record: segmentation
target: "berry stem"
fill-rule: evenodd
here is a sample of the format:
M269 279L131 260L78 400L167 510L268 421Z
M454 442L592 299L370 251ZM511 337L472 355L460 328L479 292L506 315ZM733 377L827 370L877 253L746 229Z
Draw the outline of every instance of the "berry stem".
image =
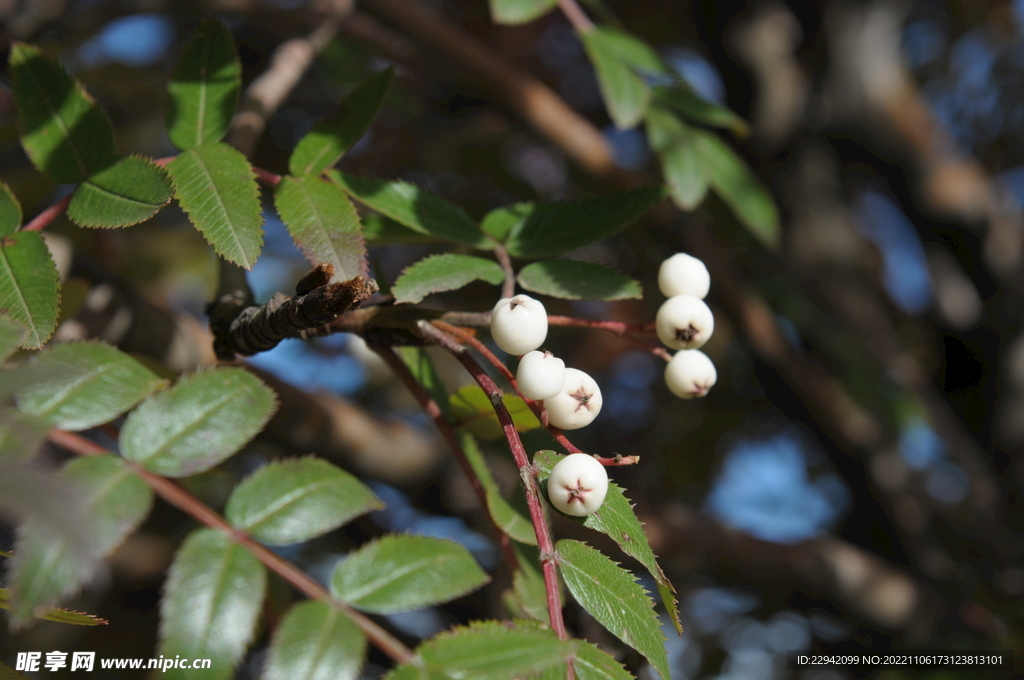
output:
M549 528L544 516L535 474L512 418L503 403L501 391L480 363L476 361L464 346L428 322L420 321L419 328L425 339L441 346L454 356L468 371L490 400L503 430L524 485L526 499L538 542L547 598L547 605L551 626L561 640L568 639L562 613L554 547Z
M494 247L495 254L498 261L505 273L505 278L503 282L501 297L506 298L515 296L515 287L516 281L515 274L510 257L505 247L499 244Z

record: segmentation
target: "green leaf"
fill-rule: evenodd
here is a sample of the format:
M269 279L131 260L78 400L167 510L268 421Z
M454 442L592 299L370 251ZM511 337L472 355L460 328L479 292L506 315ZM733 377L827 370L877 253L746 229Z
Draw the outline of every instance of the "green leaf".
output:
M77 187L67 210L68 217L80 226L108 228L128 226L142 222L150 218L171 200L173 193L172 185L165 170L142 157L129 156L92 175Z
M667 74L668 70L656 51L644 41L626 32L609 27L597 26L592 31L587 33L587 38L597 43L602 50L613 56L623 63L641 72L656 74Z
M489 581L489 577L483 572L469 553L459 544L442 539L407 535L388 535L365 545L347 557L336 569L331 579L331 591L338 598L362 610L380 614L411 610L452 600L480 587Z
M30 677L17 671L13 668L0 662L0 680L22 680Z
M17 394L18 405L25 413L48 420L56 427L66 430L84 430L110 421L126 412L147 396L167 383L130 356L101 342L83 341L57 344L45 349L34 358L29 369L30 384Z
M644 187L626 192L568 203L538 205L511 229L507 243L509 253L514 256L533 259L559 256L609 237L619 232L660 201L666 194L664 187Z
M272 462L258 470L239 485L229 498L225 511L226 518L232 525L249 533L259 541L275 545L284 545L306 541L333 530L359 515L372 510L380 509L384 506L369 489L353 476L321 459L310 457Z
M19 323L8 317L0 316L0 364L6 361L18 348L28 335L28 331L23 324Z
M394 284L392 288L396 303L417 303L430 294L445 291L457 290L476 280L482 280L494 285L500 285L504 280L505 275L500 265L493 261L479 257L459 254L446 253L429 256L406 268Z
M514 545L513 548L516 554L519 567L513 575L513 595L520 608L528 615L546 625L550 624L549 613L547 607L547 596L546 585L539 567L539 552L535 550L528 551Z
M48 421L30 416L18 410L12 409L0 409L0 459L26 460L34 455L39 449L52 426Z
M15 42L10 52L10 70L18 113L18 127L23 147L34 165L60 183L75 183L116 162L112 127L106 115L78 82L71 79L57 61L43 55L37 47Z
M315 601L304 601L293 606L274 631L266 667L260 680L353 680L358 677L366 655L366 638L356 625L338 610L323 602Z
M600 264L562 259L530 263L521 270L518 277L519 284L527 290L549 296L566 299L606 300L605 301L642 298L642 287L638 282L615 270Z
M330 115L316 124L298 143L289 160L289 172L294 175L317 174L333 166L359 139L369 127L383 103L389 89L394 73L394 67L389 67L365 80L352 90Z
M621 664L595 645L584 640L576 640L577 649L574 658L574 672L577 680L635 680L633 676L623 668ZM563 665L548 670L532 680L564 680L567 676L567 668Z
M528 23L544 15L556 7L558 0L490 0L490 10L494 23L511 25Z
M602 97L610 117L618 129L628 129L634 127L642 120L651 97L651 88L644 79L630 64L623 60L605 32L611 29L596 29L589 32L578 34L595 69Z
M482 249L488 249L488 239L476 226L472 219L459 207L415 185L395 180L382 180L351 175L332 170L327 172L327 176L357 201L415 231Z
M695 146L713 189L731 209L742 224L769 249L776 250L780 236L777 209L768 191L730 147L715 134L694 128Z
M649 143L659 156L664 177L671 188L673 201L683 210L692 210L704 200L708 189L708 179L696 149L694 138L689 129L673 114L657 107L653 106L648 110L646 121Z
M557 559L567 586L575 599L599 622L614 635L646 657L654 668L664 680L669 679L668 660L658 618L653 609L653 603L633 575L616 564L597 550L579 541L564 539L556 544Z
M671 88L660 87L654 88L654 101L659 104L675 111L692 121L706 125L728 129L738 136L745 137L749 135L750 129L749 124L741 117L726 107L706 100L688 88L681 86Z
M61 623L90 626L107 625L108 621L91 614L53 607L42 609L35 614L36 618ZM0 587L0 609L13 609L11 590ZM0 678L4 677L0 673Z
M529 674L541 672L550 667L564 663L577 650L577 641L560 641L552 631L532 628L513 627L497 621L480 621L436 636L417 648L419 663L413 672L398 669L387 677L392 680L399 678L463 678L477 680L511 680Z
M266 571L254 556L219 532L211 529L199 529L190 534L176 555L168 575L161 604L161 620L159 653L166 657L207 658L212 659L212 667L202 671L202 678L227 680L253 638L266 587ZM160 676L168 678L200 677L188 670L171 668Z
M445 243L442 238L414 231L387 217L374 213L363 215L363 236L366 242L372 244L388 244L397 243L409 245L433 245Z
M427 391L437 404L442 413L447 420L452 420L448 399L448 393L432 361L424 348L413 346L400 346L393 349L407 366L414 377Z
M361 235L359 217L347 196L337 185L316 176L292 177L285 176L275 189L275 206L295 242L313 264L328 263L335 266L335 280L347 280L367 273L365 244Z
M485 215L480 224L482 230L499 241L504 242L513 227L532 213L535 208L535 204L531 202L523 202L499 208L492 210Z
M148 486L125 466L124 461L114 456L104 455L77 459L68 464L61 473L79 492L82 503L78 510L88 534L80 539L88 548L90 555L83 555L67 536L62 536L35 518L29 518L19 528L14 557L11 564L11 582L16 598L13 609L16 619L23 620L41 605L50 604L75 591L91 573L92 565L90 558L97 559L111 552L148 514L154 497Z
M184 477L210 469L232 455L261 430L277 408L275 394L252 374L238 367L223 367L199 372L182 378L172 387L150 397L129 415L120 435L121 448L124 456L163 476Z
M0 180L0 236L12 233L18 230L21 224L22 218L22 210L19 202L13 192L7 184Z
M56 266L42 237L38 232L21 231L0 237L0 315L24 324L28 332L22 346L27 349L38 349L48 340L56 325L60 295Z
M206 18L199 26L180 54L168 90L169 96L166 114L169 138L177 148L184 150L220 140L226 133L236 109L241 83L242 70L230 31L220 22L212 18Z
M222 257L250 270L260 253L263 239L259 191L254 174L248 162L240 152L217 141L186 150L166 167L174 182L176 197L192 222Z
M504 435L491 401L478 385L466 385L451 395L449 401L456 426L464 429L474 436L483 439L497 439ZM525 402L517 395L503 393L503 402L511 416L518 432L526 432L540 427L540 423Z
M467 459L477 478L484 488L486 495L487 510L498 528L515 540L530 545L537 545L537 539L532 523L518 512L511 505L501 494L499 487L486 463L474 437L462 431L459 435L460 442Z

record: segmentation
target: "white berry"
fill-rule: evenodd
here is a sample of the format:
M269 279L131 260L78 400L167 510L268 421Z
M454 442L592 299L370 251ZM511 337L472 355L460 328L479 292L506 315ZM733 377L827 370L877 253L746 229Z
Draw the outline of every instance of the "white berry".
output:
M546 310L541 302L526 295L521 294L513 297L500 299L491 312L491 334L496 344L504 351L513 355L522 355L539 348L545 342L548 326Z
M517 382L519 390L524 397L534 400L541 400L553 397L561 391L565 380L565 366L564 361L554 356L551 352L534 350L527 353L521 358L517 371Z
M563 386L555 396L543 400L550 424L561 429L568 430L578 429L590 424L600 412L603 401L600 389L592 377L582 371L566 367Z
M673 349L696 349L704 345L713 333L714 321L712 312L704 301L694 295L678 295L670 298L663 303L656 316L656 331L661 342Z
M605 500L608 487L608 475L603 465L588 454L576 453L565 457L555 465L547 481L548 496L552 505L561 512L574 516L587 516L597 511Z
M672 358L666 367L664 375L666 384L670 391L678 397L685 399L705 396L709 389L717 382L717 372L713 363L709 357L699 350L679 350Z
M677 253L662 262L658 275L658 284L662 293L668 298L683 294L692 295L699 298L705 298L710 288L710 275L704 263L699 259L685 253Z

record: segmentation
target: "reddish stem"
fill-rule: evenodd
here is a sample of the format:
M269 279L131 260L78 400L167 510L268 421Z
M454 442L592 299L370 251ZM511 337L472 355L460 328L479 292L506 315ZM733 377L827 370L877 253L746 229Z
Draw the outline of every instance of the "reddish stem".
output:
M72 199L73 193L72 193L42 211L28 223L22 227L22 231L41 231L58 217L66 211Z
M594 30L594 25L581 8L574 0L559 0L558 4L560 9L574 28L581 33L587 33Z
M351 619L363 632L371 642L399 664L407 664L413 660L413 652L400 641L367 617L332 597L329 592L292 564L253 539L246 533L233 527L218 514L172 481L151 472L133 461L124 460L125 465L142 479L163 499L208 527L219 530L234 542L253 554L258 560L308 597L322 601L339 610ZM52 430L48 436L49 441L77 454L85 456L114 455L103 447L79 435L61 430Z
M508 535L498 527L490 513L487 500L487 492L472 466L451 424L445 417L437 403L413 375L406 364L388 347L383 347L370 343L369 347L383 360L413 395L425 412L430 416L441 435L453 453L463 473L469 480L483 511L496 535L506 563L513 573L519 568L518 560Z
M620 335L635 333L652 333L655 329L655 322L650 322L643 324L633 324L616 321L603 321L583 319L579 319L572 317L553 315L548 315L548 325L561 326L581 327L605 330Z
M514 269L509 255L506 248L502 245L496 245L494 251L498 261L505 273L505 277L502 288L502 298L508 298L515 296L515 285L516 281Z
M258 181L269 187L274 187L278 185L282 179L282 176L259 167L253 165L253 169Z

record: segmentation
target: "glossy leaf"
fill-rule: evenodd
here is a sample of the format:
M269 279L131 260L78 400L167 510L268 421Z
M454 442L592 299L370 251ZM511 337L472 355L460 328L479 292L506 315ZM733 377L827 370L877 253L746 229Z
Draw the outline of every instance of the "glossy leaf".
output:
M12 233L18 230L21 224L22 218L22 210L19 202L9 186L5 182L0 182L0 236Z
M467 433L461 432L459 438L462 448L471 467L486 492L487 509L496 526L514 540L531 545L537 545L536 533L531 522L512 507L510 503L502 496L498 485L490 471L474 437Z
M360 231L359 217L345 193L336 185L316 176L284 177L275 190L275 206L295 242L313 264L328 263L335 266L335 280L342 281L366 274L366 247Z
M108 228L128 226L142 222L150 218L171 200L173 193L172 184L165 170L144 158L132 156L127 157L92 175L77 187L67 210L68 217L80 226Z
M260 541L274 545L284 545L306 541L335 529L360 514L382 508L382 504L370 490L352 475L321 459L309 458L275 461L259 469L239 485L229 498L224 514L232 525L247 532Z
M495 23L511 25L528 23L546 14L557 6L557 0L489 0L492 19Z
M126 412L151 393L167 383L130 356L110 346L99 342L81 341L50 346L35 357L29 368L31 383L17 394L18 406L27 414L49 420L54 426L67 430L84 430L110 421Z
M372 244L388 244L397 243L409 245L433 245L445 243L444 239L438 236L434 236L415 231L390 218L374 213L363 215L363 236L366 242Z
M557 559L567 587L580 605L615 636L644 655L664 680L669 678L668 661L658 617L653 608L653 603L633 575L616 564L597 550L579 541L564 539L556 544Z
M150 397L130 414L121 432L120 445L124 456L163 476L183 477L210 469L232 455L261 430L276 409L275 394L252 374L240 368L223 367L203 371L183 377L172 387Z
M369 127L383 103L394 75L394 67L389 67L362 82L343 99L332 113L316 124L297 144L289 160L289 172L294 175L317 174L333 166L359 139Z
M654 88L654 101L659 104L675 111L692 121L706 125L728 129L738 136L744 137L750 134L749 124L740 116L726 107L705 99L688 88L679 86L671 88L663 87Z
M646 187L621 193L573 202L538 205L511 229L507 243L508 251L512 256L534 259L563 255L576 249L602 240L616 234L634 221L666 195L665 189L661 187Z
M503 431L488 397L478 385L466 385L450 396L449 401L456 425L476 437L484 439L496 439L503 436ZM540 427L540 422L519 395L503 394L503 402L512 417L514 424L518 432L526 432Z
M255 557L221 533L210 528L193 531L178 551L169 572L161 602L161 617L159 653L166 657L209 658L212 662L211 668L202 671L202 677L224 680L232 677L234 666L238 663L253 638L266 587L266 571ZM160 675L167 678L198 677L188 670L172 668Z
M696 150L703 163L704 169L713 189L731 209L742 224L769 249L777 248L780 235L777 209L772 198L766 189L746 165L726 143L715 134L694 128Z
M275 629L265 670L261 680L352 680L358 677L366 654L366 638L356 625L338 610L323 602L315 601L304 601L294 605Z
M40 619L73 625L83 625L88 626L105 625L109 622L92 614L53 607L49 607L35 613L35 617ZM0 588L0 609L13 609L11 590ZM4 677L0 672L0 680Z
M49 339L56 325L60 295L56 266L42 237L38 232L21 231L0 237L0 314L24 325L28 331L22 346L27 349L38 349Z
M551 630L514 627L498 621L482 621L439 634L416 649L420 660L414 673L398 669L387 677L393 680L400 678L471 678L475 680L508 680L543 671L548 668L564 663L576 650L577 642L560 640Z
M708 179L696 149L694 136L690 132L689 127L680 122L675 115L653 105L649 110L646 119L648 141L660 159L663 175L670 187L673 200L682 210L692 210L704 200L708 190Z
M351 175L332 170L326 174L357 201L378 212L417 232L479 248L488 248L488 240L463 209L413 184L395 180L382 180Z
M503 282L505 275L501 267L495 261L468 255L447 253L428 256L406 268L391 288L397 303L417 303L430 294L445 291L457 290L476 280L482 280L493 285L499 285Z
M596 72L601 93L610 118L618 129L628 129L634 127L642 120L651 98L651 88L644 79L630 64L623 60L609 39L605 29L597 29L578 35Z
M77 82L72 80L57 61L42 54L37 47L15 42L10 52L10 71L17 107L19 130L23 147L36 168L49 174L57 183L75 183L116 162L112 127L104 112Z
M28 334L28 332L24 325L7 317L0 316L0 364L7 360L18 348L24 341Z
M388 535L365 545L347 557L336 569L331 579L331 591L338 598L360 609L374 613L390 613L415 609L452 600L484 585L489 579L466 549L454 542L430 537L403 535Z
M600 264L572 260L560 259L530 263L521 270L518 277L519 284L527 290L548 296L566 299L604 300L605 301L642 298L642 287L638 282L615 270Z
M174 182L176 198L193 223L221 256L247 269L253 266L260 253L263 241L261 208L255 176L248 162L241 153L225 144L217 142L205 144L185 151L166 167Z
M220 140L226 133L236 109L241 85L242 70L230 31L220 22L212 18L206 18L199 26L179 56L168 89L167 123L169 140L178 148L184 150Z
M504 242L515 225L530 215L535 208L535 204L531 202L523 202L499 208L492 210L485 215L480 224L482 230L499 241Z

